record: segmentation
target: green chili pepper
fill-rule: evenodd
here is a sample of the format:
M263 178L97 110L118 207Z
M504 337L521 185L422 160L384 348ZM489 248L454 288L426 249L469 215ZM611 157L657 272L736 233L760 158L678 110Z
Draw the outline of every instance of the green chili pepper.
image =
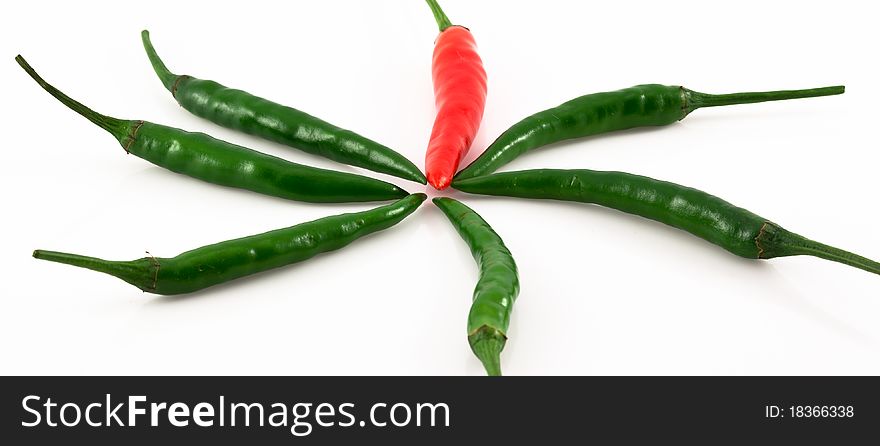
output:
M219 185L240 188L287 199L310 202L349 202L391 200L406 196L407 192L392 184L364 176L316 168L297 164L223 141L202 133L193 133L144 121L121 120L100 114L69 97L42 79L20 55L15 60L40 86L65 105L88 119L114 136L126 151L168 170Z
M469 313L467 326L468 340L474 354L482 363L489 376L501 376L500 354L505 345L512 309L519 292L519 282L516 264L510 252L488 223L469 207L454 199L437 197L433 199L434 204L442 210L468 245L480 269L480 275L473 294L473 302Z
M667 125L683 119L690 113L699 108L843 94L845 86L838 86L801 90L741 93L715 95L696 92L683 87L648 84L615 91L590 94L573 99L558 106L532 115L513 125L501 135L474 161L455 176L459 179L467 179L491 173L523 154L536 148L564 140L638 127Z
M800 255L814 256L856 267L880 275L880 263L843 250L816 242L786 230L773 222L707 193L680 185L622 172L606 172L586 170L563 170L541 169L496 174L455 181L452 186L461 191L480 194L593 203L661 222L691 233L742 257L760 259Z
M148 30L142 31L142 41L153 68L165 87L183 108L196 115L222 126L254 135L339 162L425 184L427 178L413 163L400 154L387 147L348 130L343 129L296 109L278 104L243 91L228 88L214 81L197 79L187 75L177 75L170 72L159 57L151 43Z
M394 203L362 212L335 215L281 229L201 247L170 258L147 257L131 261L112 261L66 253L38 250L32 254L36 258L81 267L112 275L146 292L164 295L191 293L211 286L272 269L303 261L322 253L337 250L366 235L392 227L416 210L427 197L422 193L410 195Z

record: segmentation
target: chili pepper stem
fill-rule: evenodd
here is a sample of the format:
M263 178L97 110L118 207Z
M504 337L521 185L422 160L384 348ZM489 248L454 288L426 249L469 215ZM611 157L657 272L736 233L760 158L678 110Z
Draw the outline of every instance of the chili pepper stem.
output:
M845 93L845 86L831 86L809 89L756 92L748 92L725 94L708 94L685 89L686 103L685 116L698 108L733 105L763 102L837 95Z
M34 258L42 260L70 265L104 273L116 277L142 289L150 285L147 283L151 275L150 270L158 266L158 262L154 260L151 267L146 263L135 261L110 261L98 258L60 252L40 250L36 250L32 253Z
M777 257L804 255L817 257L851 266L876 274L880 274L880 263L856 254L812 240L784 229L772 223L767 223L756 241L760 250L759 258L767 259Z
M20 54L15 57L16 62L47 92L69 108L78 113L100 127L112 134L119 139L125 136L129 125L129 121L122 120L104 115L96 112L84 105L68 96L44 80L28 63Z
M440 32L442 32L453 25L440 6L436 0L426 0L434 16L438 26Z
M468 336L468 340L472 350L476 357L480 360L489 376L502 376L500 354L505 345L507 338L500 330L484 325Z
M152 67L167 90L174 93L174 84L180 76L171 72L168 69L158 55L151 42L150 35L148 30L143 30L141 34L142 38L142 42Z

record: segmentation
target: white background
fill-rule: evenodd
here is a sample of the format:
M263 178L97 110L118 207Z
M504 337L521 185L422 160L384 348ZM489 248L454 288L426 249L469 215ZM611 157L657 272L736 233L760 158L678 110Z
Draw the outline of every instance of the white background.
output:
M282 227L336 213L368 209L375 204L310 205L214 186L171 173L124 153L112 137L52 99L19 69L12 57L20 52L48 81L102 113L198 131L302 163L353 172L365 172L218 127L179 108L151 70L138 33L148 27L159 53L174 72L215 80L293 106L398 149L421 167L434 113L430 66L436 24L423 1L269 2L13 2L2 13L2 187L4 215L0 256L0 373L11 374L483 374L466 343L465 323L477 271L467 248L437 208L427 204L399 226L310 261L180 298L149 295L109 276L30 258L33 248L52 249L116 259L174 255L194 247ZM629 171L702 189L756 212L806 236L880 259L877 120L880 97L876 45L880 40L870 2L668 2L533 1L486 2L442 0L452 21L472 28L490 79L485 119L466 164L514 121L579 95L647 83L679 84L709 93L846 85L844 96L701 110L667 128L630 131L555 146L520 157L504 170L550 167ZM654 222L593 206L428 192L462 198L492 224L516 257L523 283L502 360L506 374L879 374L880 366L880 277L815 258L786 258L763 262L740 259L698 238ZM423 190L418 184L392 180L411 191Z

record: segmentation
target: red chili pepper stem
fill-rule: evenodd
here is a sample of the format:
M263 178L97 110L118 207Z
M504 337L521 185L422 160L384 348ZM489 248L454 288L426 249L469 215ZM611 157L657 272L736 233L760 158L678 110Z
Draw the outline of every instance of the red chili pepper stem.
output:
M449 19L445 14L440 6L436 0L426 0L434 16L438 26L440 32L442 32L453 25Z
M688 89L684 89L685 95L687 99L687 105L686 114L687 114L699 108L754 103L772 101L795 99L836 95L845 93L845 86L831 86L826 87L798 90L767 91L765 92L749 92L726 94L711 94L696 92Z
M110 133L119 139L125 136L128 130L129 121L125 121L107 116L96 112L58 90L40 77L20 54L15 57L16 62L45 90L51 95L68 107Z

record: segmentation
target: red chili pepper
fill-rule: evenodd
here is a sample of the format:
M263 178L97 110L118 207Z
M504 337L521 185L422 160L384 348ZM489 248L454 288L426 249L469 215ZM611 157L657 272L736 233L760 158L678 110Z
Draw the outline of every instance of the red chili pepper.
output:
M437 189L441 190L449 186L462 158L466 155L477 132L483 115L487 90L487 78L472 35L468 29L451 23L435 0L427 0L440 29L440 33L435 43L432 71L437 113L426 153L426 174L428 182Z

